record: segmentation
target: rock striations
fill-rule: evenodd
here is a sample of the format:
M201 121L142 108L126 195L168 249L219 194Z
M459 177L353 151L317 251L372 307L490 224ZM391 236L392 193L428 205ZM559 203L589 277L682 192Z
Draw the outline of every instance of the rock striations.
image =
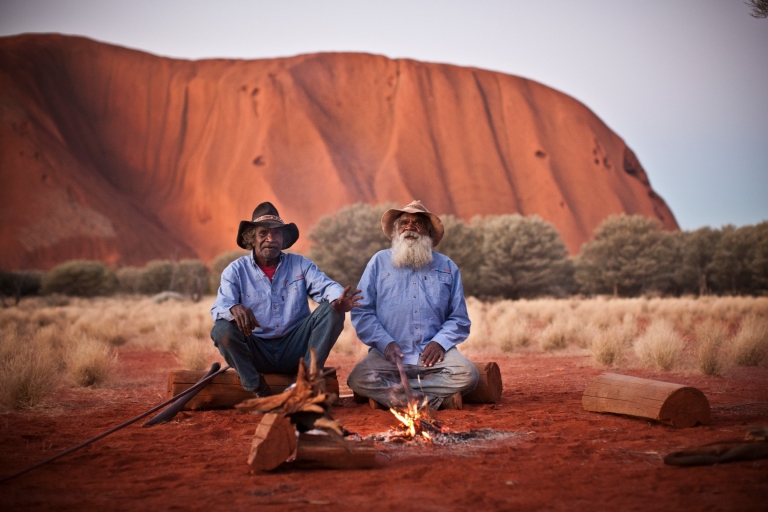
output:
M639 214L659 219L666 229L678 229L675 219L663 200L654 193L637 158L620 137L579 101L531 80L484 70L363 54L332 53L259 60L173 60L80 38L55 35L25 35L0 39L0 269L47 268L72 258L96 259L117 265L140 265L151 259L197 257L207 262L221 252L234 249L236 228L259 201L269 200L306 235L319 218L351 203L407 202L419 198L434 212L454 214L467 220L476 215L515 213L538 215L558 228L571 252L575 254L602 220L613 213ZM304 235L295 248L306 250L309 242Z

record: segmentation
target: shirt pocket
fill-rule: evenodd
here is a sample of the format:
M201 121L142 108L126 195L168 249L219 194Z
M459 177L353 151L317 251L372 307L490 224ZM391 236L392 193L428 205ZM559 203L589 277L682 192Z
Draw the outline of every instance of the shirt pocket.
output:
M288 279L285 283L284 288L281 294L285 301L285 305L292 313L300 313L309 307L308 306L306 287L306 281L304 275L299 275Z
M427 279L427 292L432 298L442 302L446 302L450 299L453 280L450 271L444 270L440 270L435 268L430 271L426 277Z
M403 279L398 279L389 272L385 272L377 277L376 290L377 302L382 305L395 305L401 303L406 293L406 290L403 285L404 283Z
M270 307L270 303L266 294L262 292L250 292L246 297L245 305L251 308L256 318L260 323L266 321L270 313L269 309Z

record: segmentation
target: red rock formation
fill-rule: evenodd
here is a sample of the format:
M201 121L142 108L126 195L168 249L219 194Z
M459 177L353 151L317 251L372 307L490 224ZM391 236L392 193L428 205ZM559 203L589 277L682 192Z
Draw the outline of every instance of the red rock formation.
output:
M306 235L318 218L350 203L422 200L431 210L461 217L506 213L536 214L555 225L574 254L603 219L613 213L639 214L660 219L667 229L678 229L672 213L652 189L634 153L599 118L577 100L534 81L490 71L363 54L318 54L266 60L173 60L80 38L54 35L27 35L0 39L0 245L0 268L47 268L70 258L92 258L116 264L142 264L153 258L200 257L204 262L234 247L237 226L260 201L269 200ZM309 246L305 235L295 247L301 251Z

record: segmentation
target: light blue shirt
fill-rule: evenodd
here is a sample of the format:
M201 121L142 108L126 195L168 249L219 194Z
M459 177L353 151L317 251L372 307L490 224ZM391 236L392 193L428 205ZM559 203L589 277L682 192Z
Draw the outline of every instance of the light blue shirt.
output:
M359 338L366 344L384 354L386 346L393 341L397 342L404 355L404 364L418 364L420 355L430 341L437 341L446 351L468 338L470 326L459 269L448 257L433 251L433 261L425 267L415 271L408 267L396 269L391 262L391 248L379 252L370 260L358 286L363 297L360 306L351 310L351 320Z
M308 296L319 303L323 300L334 301L342 295L344 288L321 272L314 263L300 255L284 252L271 282L255 262L252 253L232 262L222 273L218 294L211 311L214 322L219 319L232 321L231 307L238 304L251 308L260 326L252 332L259 337L269 339L282 337L309 316Z

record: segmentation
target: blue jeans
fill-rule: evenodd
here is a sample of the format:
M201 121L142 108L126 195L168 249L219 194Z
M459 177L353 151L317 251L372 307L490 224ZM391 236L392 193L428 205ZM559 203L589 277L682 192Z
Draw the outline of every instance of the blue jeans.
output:
M258 337L252 334L247 336L239 330L236 323L221 319L217 320L211 332L211 338L227 363L237 371L245 390L254 391L260 386L260 373L276 373L295 374L298 370L299 361L303 359L308 366L310 359L310 348L315 348L318 367L322 367L343 328L345 313L338 312L327 302L322 302L312 314L283 337L270 339Z
M426 397L431 407L438 408L445 397L458 392L465 394L475 389L479 380L479 372L474 365L454 347L445 352L442 362L426 367L422 365L404 365L405 374L415 395ZM405 396L397 366L391 363L376 349L369 351L365 358L355 366L348 378L348 386L359 395L371 398L388 407L402 407L405 403Z

